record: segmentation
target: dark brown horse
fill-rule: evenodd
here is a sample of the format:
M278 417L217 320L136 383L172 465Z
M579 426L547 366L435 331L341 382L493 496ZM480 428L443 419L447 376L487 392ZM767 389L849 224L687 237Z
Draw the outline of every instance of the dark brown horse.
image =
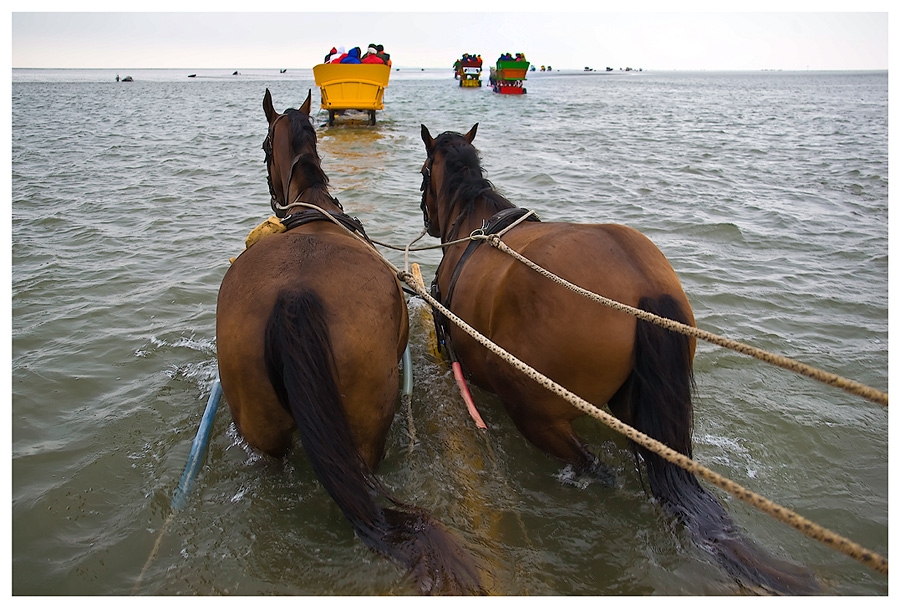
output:
M316 147L316 134L309 117L311 95L300 108L275 112L268 89L262 103L269 126L264 145L273 208L288 230L262 238L237 257L222 281L217 304L217 355L222 388L238 430L250 446L279 458L291 448L294 429L320 481L367 546L402 563L415 575L421 593L460 593L480 591L477 572L461 544L426 513L398 504L374 476L398 402L400 361L408 339L407 307L398 281L369 244L359 240L318 211L301 207L301 203L316 205L359 234L365 235L358 221L343 214L340 204L330 195Z
M689 457L692 452L692 405L694 340L593 302L553 282L489 245L472 242L446 246L433 286L434 294L454 313L521 360L598 407L607 404L617 418ZM638 231L621 225L525 221L510 229L502 238L511 248L566 280L603 296L693 326L692 308L671 265L657 247ZM720 502L690 474L640 447L653 495L693 533L693 537L740 581L779 593L807 593L818 589L814 576L803 568L776 561L741 537ZM478 151L472 146L477 124L465 135L447 132L434 139L423 124L421 132L428 156L423 166L422 207L428 234L449 243L487 225L487 232L497 231L520 216L521 211L497 192L484 176ZM497 394L520 432L535 446L590 474L604 475L602 466L573 430L572 422L583 413L501 360L453 324L444 322L446 340L469 376L478 385Z

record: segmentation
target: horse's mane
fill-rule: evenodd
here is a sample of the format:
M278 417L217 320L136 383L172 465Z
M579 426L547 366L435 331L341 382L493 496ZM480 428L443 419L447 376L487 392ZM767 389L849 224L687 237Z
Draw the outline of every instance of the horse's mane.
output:
M475 201L480 198L486 205L489 210L495 213L501 210L515 206L497 191L489 180L485 178L478 150L466 141L461 134L453 132L444 132L435 139L435 152L440 152L444 158L444 178L439 197L449 201L452 207L456 202L460 204L461 215L468 215L475 210Z
M305 113L293 108L288 108L284 113L288 118L291 129L292 146L296 153L301 154L298 165L303 168L308 183L313 184L318 183L327 184L329 180L321 167L321 160L318 154L316 144L316 132L309 118Z

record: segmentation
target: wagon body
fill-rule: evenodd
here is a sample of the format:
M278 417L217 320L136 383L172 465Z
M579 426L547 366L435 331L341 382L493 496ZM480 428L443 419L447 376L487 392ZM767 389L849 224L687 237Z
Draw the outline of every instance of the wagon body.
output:
M491 67L491 78L492 90L497 93L518 95L526 92L523 82L527 77L527 72L531 63L524 61L520 61L498 60L495 67Z
M458 62L457 73L460 87L481 87L481 82L480 77L482 69L482 60L468 60Z
M350 110L368 111L371 124L375 123L375 111L384 109L384 91L388 84L390 76L390 66L382 64L320 64L313 67L314 82L321 90L321 107L329 111L329 124L333 124L335 111Z
M496 69L498 79L508 81L525 80L530 63L521 61L503 61L497 60Z

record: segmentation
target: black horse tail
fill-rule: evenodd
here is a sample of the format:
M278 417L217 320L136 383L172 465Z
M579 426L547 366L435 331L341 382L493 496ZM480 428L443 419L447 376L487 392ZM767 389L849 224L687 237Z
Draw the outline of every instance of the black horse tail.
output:
M743 584L759 587L766 591L781 594L807 594L816 592L819 588L814 576L806 568L776 560L741 536L721 502L701 485L694 475L643 448L638 448L645 463L651 492L665 510L683 523L700 546L711 553L725 570ZM630 382L628 399L630 417L635 428L687 456L692 458L693 404L694 383L690 339L686 336L638 319L634 352L634 369ZM660 316L688 324L688 318L676 300L667 294L656 298L643 297L637 307Z
M281 403L292 415L299 430L303 447L319 480L347 518L364 544L373 550L396 560L411 572L422 594L466 594L483 593L477 569L461 543L423 510L403 505L391 497L363 459L353 440L335 379L334 358L324 306L317 294L308 290L281 293L269 320L266 332L265 353L267 371ZM398 508L384 508L377 499L388 501Z

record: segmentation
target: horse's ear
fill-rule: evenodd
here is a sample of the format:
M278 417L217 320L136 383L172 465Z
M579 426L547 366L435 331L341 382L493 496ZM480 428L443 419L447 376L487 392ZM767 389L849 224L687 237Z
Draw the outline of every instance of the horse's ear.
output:
M430 153L434 145L434 140L426 126L423 123L421 126L421 136L424 143L426 147L426 150Z
M277 116L277 113L273 106L272 99L270 91L266 87L266 89L263 101L263 108L268 122L270 125Z
M310 115L311 105L311 88L305 101L301 106L300 110L307 115Z
M467 143L471 144L475 137L478 125L478 123L475 123L475 124L465 136L465 141L466 139Z

